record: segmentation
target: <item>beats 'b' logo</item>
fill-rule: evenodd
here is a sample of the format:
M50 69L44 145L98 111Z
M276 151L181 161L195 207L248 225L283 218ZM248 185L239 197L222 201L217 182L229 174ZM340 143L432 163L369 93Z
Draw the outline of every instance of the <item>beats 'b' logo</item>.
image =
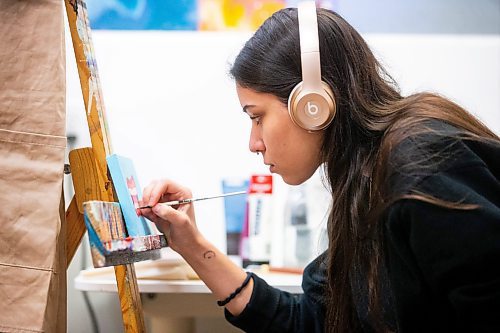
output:
M308 101L305 107L305 111L308 116L314 117L318 114L319 110L319 107L314 103L310 101Z

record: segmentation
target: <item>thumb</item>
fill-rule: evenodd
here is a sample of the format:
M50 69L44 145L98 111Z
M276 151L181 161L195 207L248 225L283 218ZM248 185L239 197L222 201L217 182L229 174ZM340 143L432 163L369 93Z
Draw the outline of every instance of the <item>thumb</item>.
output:
M173 224L180 224L188 222L188 218L186 214L175 209L169 206L160 203L153 206L152 211L159 217Z

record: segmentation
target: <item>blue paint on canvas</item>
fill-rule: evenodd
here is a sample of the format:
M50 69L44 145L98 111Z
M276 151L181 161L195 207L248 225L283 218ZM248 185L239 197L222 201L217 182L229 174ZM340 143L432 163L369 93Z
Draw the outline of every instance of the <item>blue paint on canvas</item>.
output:
M175 0L177 1L163 0L87 0L87 5L88 13L92 29L129 30L197 30L197 0Z
M145 218L137 215L136 209L139 207L139 201L142 197L142 192L133 164L132 160L125 157L114 154L107 157L107 163L119 202L121 207L127 230L129 236L143 236L151 234L151 230Z

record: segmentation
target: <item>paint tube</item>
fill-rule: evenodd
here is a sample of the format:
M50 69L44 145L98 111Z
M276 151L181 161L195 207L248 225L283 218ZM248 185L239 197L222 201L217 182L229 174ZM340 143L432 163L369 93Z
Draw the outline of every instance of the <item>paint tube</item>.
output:
M224 209L226 233L227 255L240 255L240 249L241 235L245 221L246 205L246 195L240 195L236 196L224 197ZM233 178L226 178L222 180L222 185L223 193L227 193L241 191L248 191L249 179Z
M243 267L255 264L269 264L271 253L271 237L270 233L271 229L273 181L272 175L252 175L250 180L248 197L247 198L247 215L245 233L246 238L243 239L242 251Z

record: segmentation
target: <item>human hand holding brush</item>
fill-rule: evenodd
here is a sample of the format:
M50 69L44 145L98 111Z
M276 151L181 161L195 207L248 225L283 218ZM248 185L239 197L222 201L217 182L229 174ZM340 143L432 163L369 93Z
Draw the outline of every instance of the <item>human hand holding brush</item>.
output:
M159 230L164 234L168 241L170 247L177 252L182 252L183 248L194 242L199 233L197 228L193 205L187 204L179 205L175 208L169 205L162 205L161 203L184 199L193 197L189 189L169 180L158 180L153 182L144 188L142 200L140 204L143 208L139 210L141 214L156 224Z
M195 198L187 197L189 198L184 198L186 194L190 196L190 190L167 180L160 180L153 183L145 189L143 199L140 203L141 206L137 209L139 215L143 215L147 217L150 209L154 214L161 210L155 206L179 207L193 202L230 196L246 194L246 191L242 191L222 194L218 195ZM150 219L154 222L161 225L162 228L166 230L171 238L170 234L169 225L163 225L165 221L162 219L158 219L158 215L151 215ZM170 189L175 189L176 193L168 193ZM193 214L193 222L195 226L194 221L194 211ZM165 210L164 213L169 212L169 210ZM187 211L187 209L180 210L181 211ZM174 213L171 209L170 212Z
M167 239L170 247L181 255L194 270L212 292L218 300L227 300L221 304L234 315L240 314L248 303L253 291L253 281L242 268L233 263L229 258L206 239L199 231L196 225L194 206L190 203L178 204L172 206L160 203L192 198L192 194L189 189L169 180L159 180L151 183L143 190L143 197L140 203L141 206L151 206L140 209L140 213L154 223ZM232 293L240 287L237 297L232 296L228 302L227 297Z

